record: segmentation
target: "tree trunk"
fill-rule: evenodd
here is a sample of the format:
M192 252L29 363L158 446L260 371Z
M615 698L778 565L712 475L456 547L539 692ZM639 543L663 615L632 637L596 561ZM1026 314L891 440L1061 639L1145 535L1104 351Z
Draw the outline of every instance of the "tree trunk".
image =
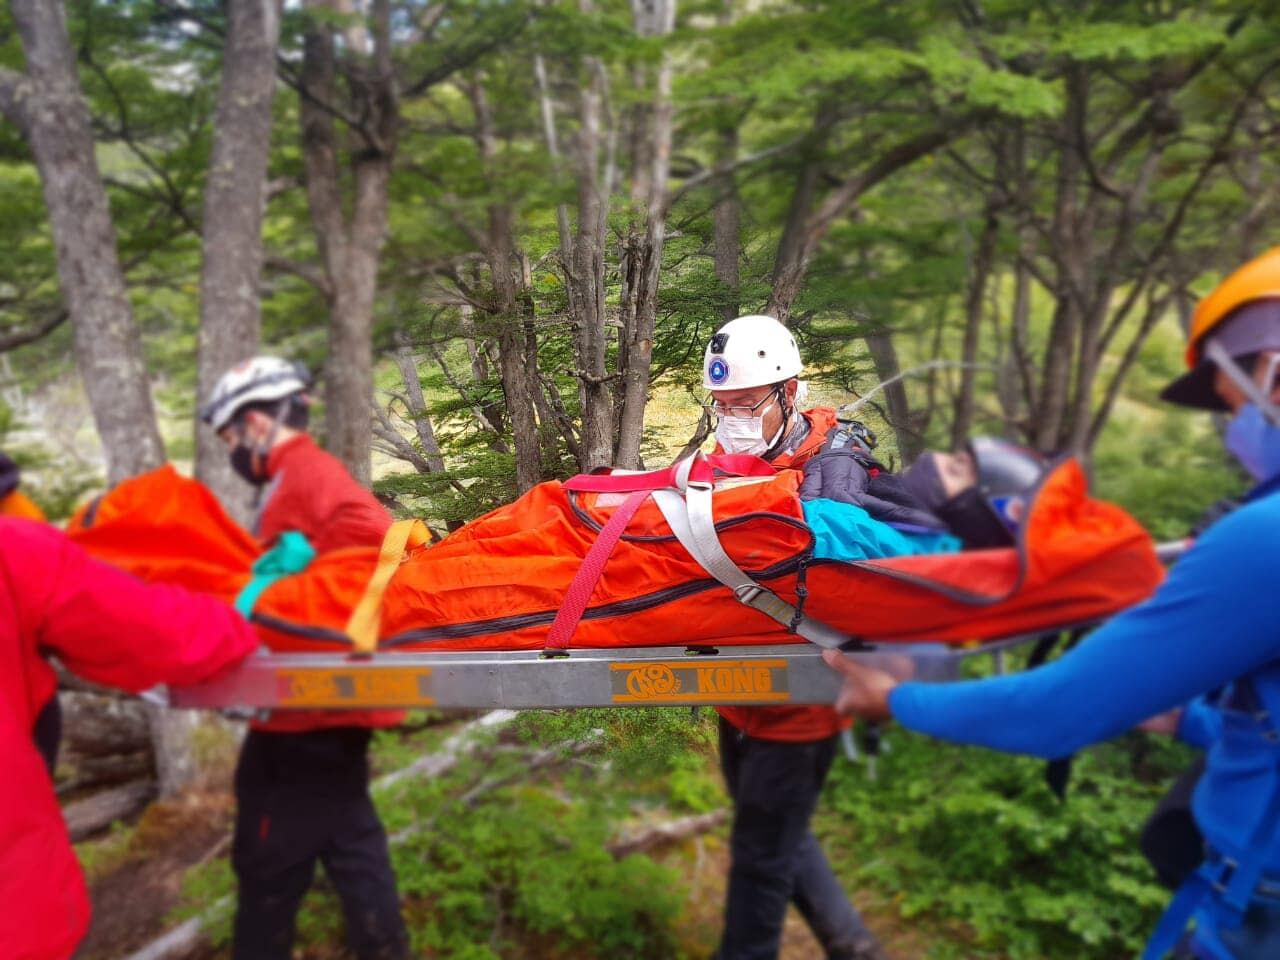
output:
M606 368L607 345L604 279L604 248L608 199L600 183L599 161L601 132L600 117L603 86L598 71L582 89L575 172L578 183L578 221L574 241L570 282L574 287L577 375L580 384L582 471L610 465L612 457L612 399Z
M160 465L166 459L155 416L139 333L135 324L119 264L115 232L95 155L88 110L82 95L62 4L53 0L15 0L10 6L20 33L26 61L25 80L7 71L0 78L3 87L21 87L16 97L2 96L9 117L17 121L29 142L39 171L56 249L61 291L72 318L76 359L105 454L109 484Z
M277 0L229 0L227 7L228 27L203 216L203 255L200 324L197 345L198 400L203 403L222 374L233 365L257 352L261 338L260 291L263 251L261 232L266 200L266 178L270 146L280 13ZM213 490L235 517L243 522L249 517L249 488L231 469L224 447L211 430L196 420L195 476Z
M357 52L349 52L352 96L357 102L352 112L363 119L358 130L352 129L350 221L344 214L337 139L331 110L337 99L335 38L332 28L320 17L309 27L304 44L300 117L308 197L317 243L333 293L329 335L329 361L325 371L326 439L329 450L341 459L360 483L369 484L372 437L371 408L373 388L372 327L378 265L387 230L387 191L400 121L390 61L390 14L388 0L375 0L372 6L373 56L356 62ZM308 0L307 8L326 16L335 6L326 0Z
M657 70L653 103L647 115L651 123L646 140L649 149L642 154L647 169L641 182L644 188L645 226L643 237L630 252L633 259L630 272L635 282L632 298L634 311L626 340L621 344L623 380L622 404L615 464L632 470L640 466L640 447L651 376L652 351L665 232L673 120L672 87L673 64L669 54L664 54ZM642 36L666 36L674 29L677 0L648 0L636 5L636 29Z
M499 343L500 376L512 428L515 450L517 488L522 494L541 481L540 441L532 391L537 390L536 371L527 369L517 291L518 279L515 272L514 227L511 209L503 204L490 207L490 248L488 253L493 274L496 300L496 320L500 324Z
M417 436L422 446L424 460L431 472L444 472L445 465L428 412L415 359L407 343L400 342L397 347L395 357L404 384L408 409Z
M914 420L907 396L905 382L901 379L887 385L884 390L888 421L895 433L898 449L904 466L910 466L924 449L924 439ZM868 334L864 339L876 369L876 375L880 382L886 382L898 376L901 370L899 361L891 335L886 332Z
M801 263L805 226L814 206L821 169L822 155L830 129L835 120L835 111L832 105L824 102L818 106L810 136L803 149L803 154L779 244L775 256L772 278L772 289L764 312L785 324L789 323L790 309L798 294L803 278Z
M965 326L962 347L961 381L952 426L951 449L959 450L964 448L972 428L977 371L976 367L985 293L994 258L999 222L993 213L988 213L972 261L969 288L966 299Z
M719 194L713 213L715 275L723 288L724 301L721 309L722 318L726 323L738 316L740 311L740 222L741 206L734 174L730 172L725 174L716 187ZM721 131L718 146L717 163L731 165L736 159L738 148L738 135L736 126Z

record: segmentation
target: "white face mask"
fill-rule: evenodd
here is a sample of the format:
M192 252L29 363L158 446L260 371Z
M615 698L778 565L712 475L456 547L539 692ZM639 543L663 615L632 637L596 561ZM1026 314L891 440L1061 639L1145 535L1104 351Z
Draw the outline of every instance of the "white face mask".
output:
M717 425L715 436L720 445L726 453L739 454L762 455L776 443L785 428L785 421L772 438L766 441L763 434L764 424L764 416L742 417L721 416Z

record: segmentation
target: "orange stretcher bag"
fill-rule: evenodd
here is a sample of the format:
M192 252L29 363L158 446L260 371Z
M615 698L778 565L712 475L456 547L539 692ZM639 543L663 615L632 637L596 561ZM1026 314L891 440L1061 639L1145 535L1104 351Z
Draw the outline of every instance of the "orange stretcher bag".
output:
M266 644L278 652L365 648L402 651L510 650L564 647L706 646L806 642L777 621L742 602L691 555L648 493L592 492L592 477L545 483L432 545L402 525L393 526L386 549L352 547L316 557L304 571L280 579L260 594L251 616ZM711 499L715 536L732 563L802 617L866 641L939 641L965 643L1081 624L1106 617L1149 596L1164 574L1149 537L1136 521L1116 506L1089 498L1080 466L1069 460L1050 472L1032 500L1018 547L854 562L816 560L797 494L799 471L774 472L758 460L751 477L715 477ZM76 516L68 532L91 553L146 580L179 584L232 602L251 579L250 568L262 552L255 539L231 520L206 488L166 467L122 483Z

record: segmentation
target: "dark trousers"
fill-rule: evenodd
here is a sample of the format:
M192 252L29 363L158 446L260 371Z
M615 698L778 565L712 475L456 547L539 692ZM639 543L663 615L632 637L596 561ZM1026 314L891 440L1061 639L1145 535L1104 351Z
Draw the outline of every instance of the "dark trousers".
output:
M368 729L349 727L294 733L279 733L251 730L246 737L236 771L237 816L231 859L239 882L233 953L235 960L289 960L299 906L312 881L317 861L321 862L343 905L349 947L360 960L400 960L409 956L408 937L401 915L386 836L368 793Z
M777 955L788 903L793 901L829 956L852 955L855 945L871 936L842 889L818 843L809 830L809 823L834 756L837 737L806 743L785 743L750 738L720 719L720 756L727 787L735 805L731 837L731 862L725 913L725 928L717 956L718 960L773 960Z
M62 716L58 695L56 691L38 714L33 727L33 737L36 747L44 761L50 777L54 777L62 732Z

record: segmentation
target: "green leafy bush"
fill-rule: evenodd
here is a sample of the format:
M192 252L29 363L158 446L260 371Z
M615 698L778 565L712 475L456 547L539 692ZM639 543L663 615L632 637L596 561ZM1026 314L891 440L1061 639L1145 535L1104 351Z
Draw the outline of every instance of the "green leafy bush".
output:
M1018 960L1099 960L1132 954L1140 947L1168 896L1137 849L1137 834L1170 775L1188 760L1185 751L1135 736L1085 752L1076 759L1068 799L1062 803L1046 788L1038 761L941 743L897 728L888 734L893 748L880 759L878 780L869 780L858 766L836 763L817 827L851 889L867 884L886 894L904 919L923 918L928 923L959 921L971 932L972 942L941 948L937 956L1002 956Z

